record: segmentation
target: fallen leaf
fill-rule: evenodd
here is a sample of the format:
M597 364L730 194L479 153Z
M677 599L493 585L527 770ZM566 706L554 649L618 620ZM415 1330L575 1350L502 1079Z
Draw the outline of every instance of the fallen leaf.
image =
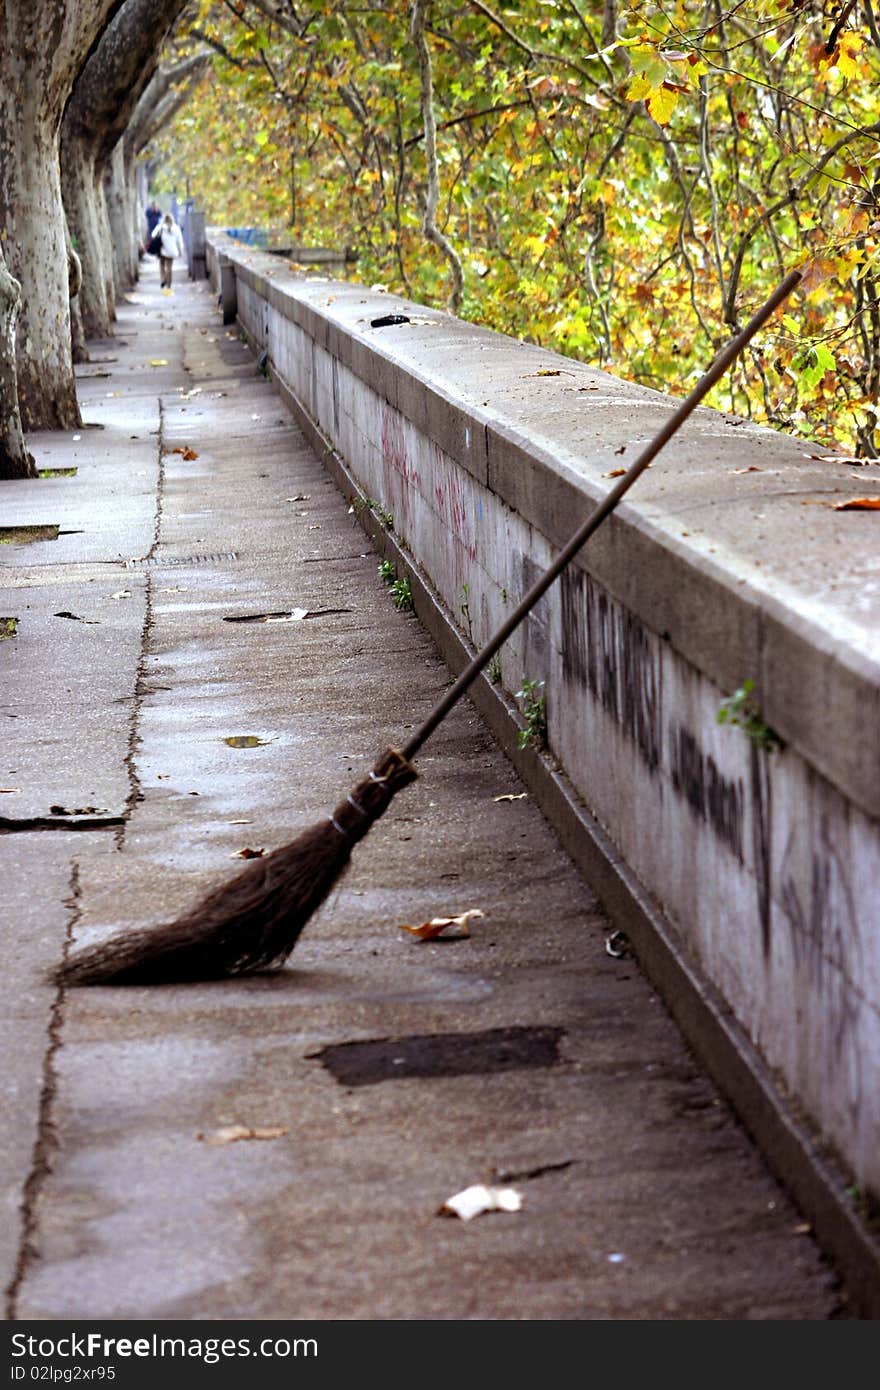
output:
M220 1127L209 1134L201 1132L197 1135L197 1139L211 1145L222 1145L242 1140L269 1140L279 1138L289 1133L289 1128L280 1126L250 1127L239 1124Z
M449 939L463 938L470 936L469 922L471 918L481 918L485 915L480 909L471 909L457 916L449 917L437 917L418 926L406 924L401 924L399 929L407 931L421 940L429 940L434 939L446 932L449 927L457 927L457 931Z
M515 1212L521 1210L523 1203L522 1195L515 1188L491 1188L482 1184L477 1184L464 1189L447 1199L438 1210L438 1214L456 1216L465 1221L489 1211Z
M626 446L625 444L613 450L615 455L621 455L626 451Z
M222 740L232 748L251 748L264 745L270 742L271 740L262 739L255 735L241 735L227 737Z
M869 497L850 499L842 503L832 504L834 510L880 510L880 496L876 497Z
M196 451L188 447L179 446L174 449L171 452L175 454L180 454L185 460L189 461L197 459L199 456Z
M504 794L494 797L493 801L497 803L502 802L510 802L525 799L528 795L527 791L519 794Z
M283 623L301 621L309 616L309 610L297 608L286 614L274 616L268 616L264 619L266 623Z
M155 358L149 360L149 365L153 367L160 367L168 365L168 359Z
M732 474L742 474L760 471L765 471L756 465L749 465L747 467L729 470Z
M602 477L613 478L623 476L628 471L624 468L617 468L603 474Z
M245 847L235 853L230 857L239 857L243 859L251 859L263 857L265 853L265 848L255 848Z

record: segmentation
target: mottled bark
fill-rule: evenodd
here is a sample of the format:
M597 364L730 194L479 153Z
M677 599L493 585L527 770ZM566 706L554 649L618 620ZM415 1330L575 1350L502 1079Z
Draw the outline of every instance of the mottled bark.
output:
M76 250L82 264L82 283L79 296L79 308L86 337L105 337L111 333L111 321L115 315L115 296L113 292L110 247L104 240L100 204L103 200L103 188L96 188L96 170L80 142L66 139L62 133L61 183L64 206Z
M16 325L21 305L20 284L8 271L0 246L0 477L8 478L36 476L35 462L26 447L22 431L16 386L15 360L16 338Z
M87 362L90 358L83 326L78 297L82 282L81 262L73 247L68 227L66 227L66 242L68 262L68 290L70 307L71 323L72 354L74 363Z
M117 296L134 285L138 276L138 250L134 235L134 226L127 183L124 153L124 143L121 139L115 147L104 173L104 193L110 227L113 261L114 288Z
M66 243L59 174L59 131L64 106L77 75L107 21L119 6L120 0L29 0L25 3L5 3L0 10L0 242L12 275L20 282L22 305L16 336L17 389L23 430L73 427L81 422L73 374ZM9 391L8 364L0 364L5 390ZM0 473L9 465L0 461Z
M83 267L83 284L80 296L83 322L88 337L109 336L115 316L115 292L112 239L104 186L104 173L116 145L120 141L155 70L160 49L188 0L124 0L124 5L106 29L75 83L65 112L62 130L61 157L63 195L72 233Z

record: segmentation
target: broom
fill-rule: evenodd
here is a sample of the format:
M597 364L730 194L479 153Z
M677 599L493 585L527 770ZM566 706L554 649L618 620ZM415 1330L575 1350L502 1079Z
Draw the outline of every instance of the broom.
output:
M791 271L739 334L720 352L711 367L632 465L579 529L489 642L476 654L403 749L386 749L368 776L324 819L208 895L190 911L170 924L127 932L73 954L54 971L52 979L62 985L153 984L214 979L279 968L291 952L302 929L342 875L354 847L386 809L397 792L418 776L411 760L486 665L641 474L803 277L801 270Z

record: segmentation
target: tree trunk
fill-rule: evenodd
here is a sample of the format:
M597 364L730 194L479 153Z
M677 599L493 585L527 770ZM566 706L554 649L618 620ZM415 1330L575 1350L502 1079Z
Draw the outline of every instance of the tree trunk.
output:
M17 388L23 429L71 428L81 423L73 373L65 227L59 180L59 130L64 105L77 75L100 32L121 0L29 0L25 3L6 3L0 10L0 237L11 274L20 282L22 307L17 329ZM6 395L16 384L8 361L0 361L0 383ZM8 475L10 462L5 453L0 461L0 475Z
M68 290L71 319L72 353L74 363L81 363L91 360L85 337L79 303L79 294L82 282L81 262L73 247L68 227L65 223L68 264Z
M121 139L115 147L104 178L104 189L113 254L114 287L117 297L136 283L138 272L138 261L137 248L134 239L124 153L124 143Z
M16 338L16 323L20 309L20 285L8 271L0 246L0 477L8 478L37 476L34 460L26 448L22 432L16 385L15 360Z
M83 270L81 308L87 337L109 337L115 315L115 297L111 232L104 191L104 173L116 145L121 140L156 69L160 50L188 0L125 0L119 12L107 26L76 81L64 114L61 151L62 175L65 205Z
M0 184L0 221L4 229L4 247L12 271L22 286L22 310L18 333L18 392L23 429L71 429L81 424L72 366L67 281L67 259L58 163L58 137L38 111L36 93L23 100L14 114L6 110L9 90L0 92L0 125L6 132L14 120L19 135L4 148Z
M86 338L107 337L111 332L111 321L115 313L115 303L108 295L106 265L109 253L102 230L99 202L103 199L103 189L96 186L95 168L82 142L62 135L62 189L64 206L76 250L82 265L82 283L79 295L79 306Z

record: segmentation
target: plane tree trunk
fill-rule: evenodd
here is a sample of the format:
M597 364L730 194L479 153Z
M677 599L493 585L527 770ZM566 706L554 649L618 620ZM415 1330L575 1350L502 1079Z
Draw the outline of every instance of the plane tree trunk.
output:
M8 359L8 332L0 356L0 391L6 401L16 391L23 431L74 427L81 422L74 381L68 291L68 263L59 171L59 134L64 107L72 87L92 47L121 0L30 0L25 4L5 4L0 11L0 245L11 277L20 284L21 304L15 332L15 358ZM20 476L20 466L13 469L11 453L0 453L0 476Z
M22 431L16 386L15 372L16 326L21 304L20 285L8 271L0 245L0 477L8 478L36 476L35 462L26 447Z
M104 173L157 66L159 52L188 0L124 0L123 6L108 25L74 84L62 124L61 163L64 201L76 250L82 263L81 311L86 337L108 337L115 314L115 290L111 228L104 188Z

